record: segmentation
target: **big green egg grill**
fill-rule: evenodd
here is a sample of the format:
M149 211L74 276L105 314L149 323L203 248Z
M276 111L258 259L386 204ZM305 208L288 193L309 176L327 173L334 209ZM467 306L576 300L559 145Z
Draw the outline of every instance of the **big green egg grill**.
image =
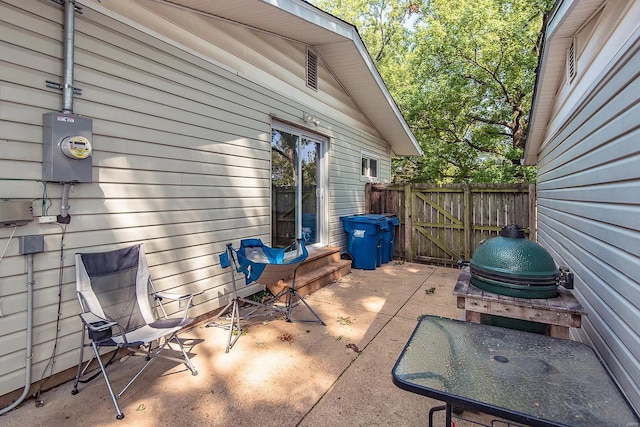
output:
M512 225L503 228L500 235L485 241L476 249L470 262L471 284L483 290L507 296L532 299L537 298L543 299L556 297L558 293L557 287L560 281L561 273L550 254L540 245L526 238L524 231L520 226Z

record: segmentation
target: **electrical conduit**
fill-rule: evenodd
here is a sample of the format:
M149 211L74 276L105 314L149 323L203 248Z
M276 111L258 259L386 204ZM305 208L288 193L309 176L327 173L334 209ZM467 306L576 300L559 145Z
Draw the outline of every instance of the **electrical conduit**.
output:
M65 218L69 215L69 208L70 210L69 201L69 195L71 187L71 183L66 182L68 183L64 183L62 196L61 201L61 215L64 219Z
M75 13L73 0L64 0L64 66L63 103L62 110L66 113L73 113L73 79L74 49ZM26 329L27 333L26 344L26 361L25 386L22 395L11 405L0 410L0 415L7 413L19 405L26 397L30 389L31 383L33 319L33 260L34 254L27 254L27 324ZM62 218L67 218L69 209L68 202L71 183L64 183L61 211Z
M62 111L65 113L73 113L73 104L74 64L74 49L75 15L74 4L73 0L65 0L64 9L64 65L63 76L64 80L63 85L63 102Z
M25 386L22 395L11 405L0 410L0 415L2 415L18 406L26 397L30 389L31 383L32 353L33 305L33 288L34 284L33 275L34 270L33 265L34 254L26 254L27 266L27 321L26 330L27 334L26 343L26 347Z

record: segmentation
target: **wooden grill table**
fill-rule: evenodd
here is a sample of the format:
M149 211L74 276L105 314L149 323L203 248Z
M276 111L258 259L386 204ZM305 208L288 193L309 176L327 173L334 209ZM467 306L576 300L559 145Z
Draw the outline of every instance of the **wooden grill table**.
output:
M569 327L581 328L581 316L588 314L570 291L561 287L558 288L559 295L555 298L543 299L527 299L500 295L479 289L470 283L471 275L469 266L465 266L462 270L454 289L453 293L457 298L457 307L466 311L466 320L473 323L481 323L481 314L495 315L520 320L537 322L549 325L549 335L553 337L569 339Z
M422 316L392 370L393 382L400 388L445 402L447 427L451 425L451 405L457 405L532 426L638 426L640 421L616 386L591 347L578 342L523 331L432 316ZM432 412L442 407L435 407L430 413L430 426Z

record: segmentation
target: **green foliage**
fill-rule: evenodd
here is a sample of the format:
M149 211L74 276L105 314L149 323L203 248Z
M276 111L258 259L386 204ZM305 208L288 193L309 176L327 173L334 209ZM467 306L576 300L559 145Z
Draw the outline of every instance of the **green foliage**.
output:
M297 164L299 151L301 157L302 185L315 187L317 173L316 144L307 139L280 130L274 129L272 133L271 145L272 179L272 184L278 188L294 187L299 184Z
M554 0L433 0L411 1L389 0L317 0L313 4L356 25L390 91L395 98L424 151L423 157L393 159L393 181L467 182L527 182L535 180L535 168L519 165L526 136L544 13L552 6Z
M296 164L297 160L296 152L298 140L297 136L278 130L274 130L272 134L271 147L272 175L272 184L277 187L296 186L298 181Z

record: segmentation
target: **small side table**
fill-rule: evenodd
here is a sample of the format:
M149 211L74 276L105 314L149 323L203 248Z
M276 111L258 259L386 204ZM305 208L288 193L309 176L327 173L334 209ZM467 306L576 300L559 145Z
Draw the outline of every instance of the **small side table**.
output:
M541 323L550 325L549 335L553 337L569 339L569 327L580 328L582 316L588 314L569 290L559 287L557 297L546 299L527 299L500 295L479 289L470 283L471 275L469 266L465 266L462 270L454 289L453 293L457 298L457 308L466 310L466 320L473 323L480 323L481 315L486 314Z

